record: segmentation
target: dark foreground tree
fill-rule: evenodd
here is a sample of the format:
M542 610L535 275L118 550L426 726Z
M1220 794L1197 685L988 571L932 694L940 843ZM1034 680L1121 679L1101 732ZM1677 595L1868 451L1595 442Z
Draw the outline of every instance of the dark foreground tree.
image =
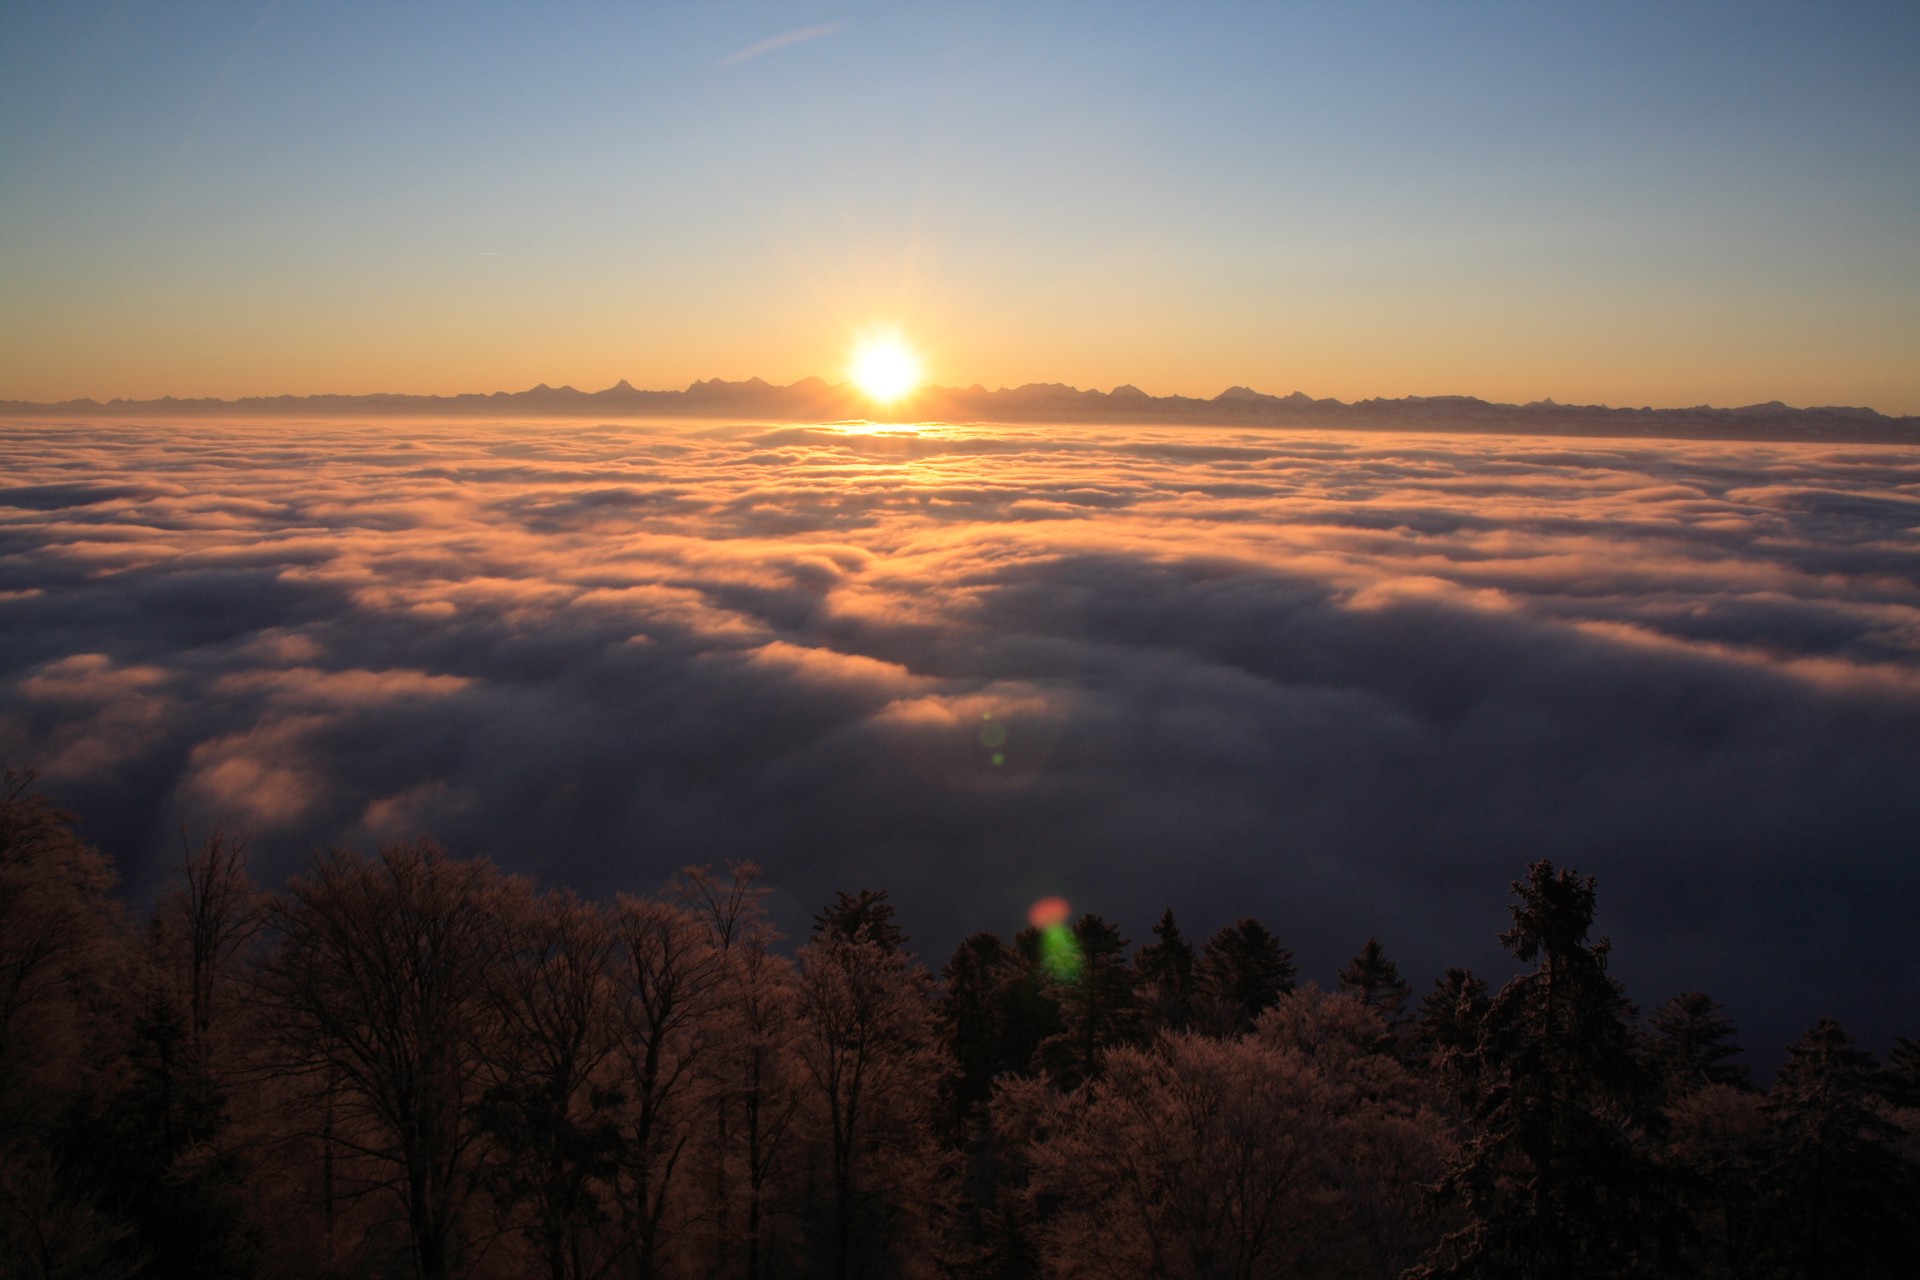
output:
M1465 967L1451 966L1422 1000L1416 1022L1416 1050L1456 1095L1470 1100L1476 1089L1477 1048L1482 1024L1490 1003L1485 982Z
M1143 1031L1149 1035L1162 1031L1181 1031L1190 1028L1194 1014L1195 950L1182 934L1171 910L1167 909L1152 931L1156 940L1141 947L1136 954L1134 966Z
M1021 973L1018 959L996 934L981 932L964 939L942 970L941 989L937 1004L938 1025L955 1073L949 1088L950 1122L958 1133L968 1116L990 1096L994 1077L1006 1071L1025 1069L1026 1061L1010 1062L1003 1049L1009 1020L1009 992Z
M1440 1172L1450 1144L1425 1086L1400 1064L1371 1050L1381 1030L1376 1017L1347 999L1309 992L1286 1000L1247 1036L1224 1040L1191 1034L1164 1034L1150 1048L1119 1047L1107 1055L1105 1073L1083 1090L1048 1101L1017 1085L1003 1096L1009 1110L1038 1108L1028 1200L1041 1212L1040 1250L1048 1275L1068 1280L1140 1276L1192 1280L1395 1275L1429 1237L1421 1187Z
M815 916L813 933L819 937L833 937L848 941L867 940L890 952L904 950L907 937L894 921L895 909L884 890L861 889L858 893L837 892L835 901Z
M429 840L384 846L371 860L351 851L328 851L274 903L269 916L279 942L264 962L263 989L282 1051L279 1071L325 1076L337 1082L336 1141L382 1171L371 1183L397 1197L405 1217L415 1268L422 1280L443 1280L456 1270L462 1240L460 1224L477 1163L486 1056L498 1023L492 982L502 947L499 923L507 911L508 883L488 863L455 861Z
M597 1259L588 1235L609 1218L601 1189L615 1168L620 1136L612 1111L616 1096L594 1084L617 1043L617 1027L608 995L615 937L599 907L557 891L539 898L520 893L502 896L511 913L501 922L500 951L490 992L498 1033L489 1055L495 1076L482 1101L481 1119L494 1147L486 1179L497 1200L523 1213L521 1231L537 1248L551 1280L588 1275Z
M815 1253L835 1279L930 1274L934 1269L941 1194L947 1171L934 1139L934 1093L926 1087L941 1074L926 973L904 955L863 936L850 940L829 933L801 948L797 991L798 1033L795 1044L808 1088L806 1097L825 1159L827 1212Z
M1679 994L1655 1010L1649 1018L1645 1046L1647 1058L1663 1091L1670 1096L1691 1092L1710 1084L1745 1086L1748 1078L1746 1067L1725 1061L1739 1053L1734 1024L1725 1016L1722 1006L1700 991Z
M1758 1250L1761 1204L1758 1182L1769 1161L1769 1124L1762 1110L1763 1096L1753 1090L1729 1084L1707 1084L1670 1098L1665 1109L1667 1136L1664 1153L1689 1228L1681 1246L1678 1273L1703 1280L1745 1280L1762 1275Z
M141 1262L135 1224L101 1203L102 1188L91 1157L74 1159L56 1126L78 1108L92 1115L114 1083L102 1079L101 1043L117 1038L101 1021L110 1013L108 993L133 963L109 862L75 831L76 818L31 789L35 774L7 770L0 785L0 1275L112 1276L130 1274ZM137 1016L140 1001L121 1011Z
M1760 1176L1762 1247L1773 1275L1820 1280L1872 1280L1911 1275L1920 1231L1915 1169L1899 1148L1903 1137L1876 1094L1876 1075L1871 1057L1858 1049L1837 1022L1824 1018L1793 1046L1762 1109L1770 1122L1770 1150Z
M1216 1034L1238 1034L1250 1029L1259 1015L1293 990L1295 970L1292 953L1256 919L1243 918L1225 927L1204 945L1194 971L1201 1009L1200 1025Z
M1906 1037L1897 1037L1881 1074L1880 1088L1883 1095L1895 1108L1920 1109L1920 1043Z
M1467 1226L1448 1236L1418 1274L1428 1277L1511 1277L1515 1280L1654 1274L1663 1264L1663 1234L1671 1220L1656 1171L1642 1153L1636 1107L1645 1094L1645 1078L1634 1057L1627 1022L1631 1008L1605 969L1609 943L1588 938L1594 915L1594 879L1534 863L1526 879L1514 882L1513 926L1500 939L1517 959L1537 966L1505 985L1482 1016L1467 1074L1477 1129L1443 1184L1467 1211Z
M103 951L114 942L125 917L111 894L115 878L108 860L78 836L74 817L30 789L36 775L8 770L0 787L0 1127L28 1125L33 1117L10 1112L13 1105L41 1103L40 1089L60 1086L79 1056L80 1024L93 986L106 978Z
M1401 979L1397 966L1385 954L1382 945L1377 938L1370 937L1346 968L1338 976L1340 989L1352 995L1365 1007L1377 1010L1386 1024L1392 1026L1399 1021L1410 993L1408 985Z
M1077 962L1071 971L1057 978L1054 993L1060 1011L1062 1030L1043 1045L1039 1057L1061 1087L1071 1088L1097 1076L1106 1050L1131 1038L1135 1028L1134 977L1126 959L1128 942L1116 926L1089 912L1074 923L1071 930Z
M620 1194L632 1277L649 1280L659 1273L666 1244L679 1224L671 1214L699 1128L717 1103L713 1086L714 1026L730 994L728 955L708 921L686 905L620 897L613 918L613 996L615 1056L620 1068L615 1092L623 1106ZM744 937L737 943L743 952L755 944ZM750 1051L743 1036L737 1050Z

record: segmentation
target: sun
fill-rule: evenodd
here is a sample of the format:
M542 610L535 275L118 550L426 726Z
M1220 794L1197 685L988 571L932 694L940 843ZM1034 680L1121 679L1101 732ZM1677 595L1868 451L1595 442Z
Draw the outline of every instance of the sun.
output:
M883 403L892 402L914 390L922 380L919 358L899 339L890 337L863 341L855 350L851 367L851 379L869 399Z

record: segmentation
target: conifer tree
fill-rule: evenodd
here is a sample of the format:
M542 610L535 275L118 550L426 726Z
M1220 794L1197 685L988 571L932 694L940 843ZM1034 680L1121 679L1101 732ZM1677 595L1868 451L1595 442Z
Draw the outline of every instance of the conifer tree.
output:
M816 937L854 941L865 938L889 953L903 951L906 941L904 933L894 922L895 909L884 890L861 889L856 895L838 890L835 901L815 916L813 931Z
M1684 1209L1687 1229L1678 1260L1680 1274L1705 1280L1743 1280L1763 1274L1756 1247L1761 1211L1756 1184L1768 1162L1768 1121L1762 1111L1763 1097L1751 1089L1728 1084L1708 1084L1669 1097L1663 1112L1666 1130L1661 1154L1673 1180L1675 1192Z
M942 970L942 985L937 1008L940 1031L956 1073L950 1090L956 1122L990 1096L993 1078L1002 1071L1024 1069L1026 1061L1010 1062L1005 1047L1010 989L1020 973L1017 959L996 934L981 931L963 940Z
M1006 1019L1003 1028L1002 1057L1011 1070L1024 1073L1040 1070L1040 1047L1061 1031L1063 1024L1057 983L1049 972L1044 953L1043 937L1038 929L1029 927L1016 934L1010 947L1017 964L1005 994Z
M1193 1021L1195 950L1182 935L1171 909L1167 909L1152 931L1157 941L1142 946L1136 954L1134 964L1138 1000L1144 1030L1149 1032L1186 1030Z
M1423 998L1417 1020L1421 1043L1437 1054L1469 1048L1477 1042L1479 1026L1488 1006L1487 984L1467 968L1450 965L1431 991Z
M1260 1013L1294 990L1295 967L1292 953L1258 921L1249 917L1224 927L1204 945L1195 969L1195 980L1204 1010L1204 1022L1215 1034L1240 1034L1250 1029Z
M1409 987L1401 978L1396 965L1385 956L1383 947L1377 938L1370 937L1361 950L1338 976L1339 988L1354 995L1362 1005L1378 1012L1384 1023L1391 1027L1403 1020L1405 1003L1411 993Z
M1423 997L1415 1024L1415 1052L1423 1056L1436 1077L1458 1100L1469 1101L1477 1091L1477 1048L1481 1024L1490 1003L1485 982L1465 967L1449 966L1432 991Z
M1793 1046L1761 1110L1771 1120L1771 1157L1760 1178L1764 1249L1777 1273L1816 1280L1876 1280L1911 1274L1914 1241L1920 1237L1915 1170L1899 1153L1900 1130L1885 1116L1875 1090L1877 1074L1871 1056L1859 1050L1837 1021L1823 1019Z
M1129 943L1116 926L1089 912L1071 926L1079 963L1071 975L1059 981L1056 992L1063 1028L1042 1047L1042 1058L1058 1084L1070 1089L1098 1076L1101 1058L1109 1047L1131 1040L1135 1031L1134 979L1125 954Z
M1468 1057L1476 1132L1442 1185L1463 1202L1469 1222L1446 1238L1418 1273L1426 1277L1608 1277L1641 1274L1654 1265L1670 1217L1651 1168L1636 1147L1636 1105L1644 1093L1644 1078L1631 1050L1627 1021L1631 1007L1605 970L1609 942L1588 940L1594 913L1594 879L1534 862L1526 879L1514 882L1513 926L1500 939L1514 957L1537 967L1509 982L1489 1004Z
M1895 1044L1882 1071L1880 1088L1883 1094L1892 1105L1903 1108L1920 1108L1920 1043L1905 1037L1896 1037Z
M133 1015L121 1064L124 1078L97 1114L71 1116L63 1145L68 1162L94 1189L102 1205L131 1226L141 1275L159 1280L237 1280L254 1274L259 1250L259 1229L245 1220L241 1193L245 1169L225 1137L224 1098L195 1049L190 1020L157 985Z
M1687 992L1673 997L1650 1015L1645 1042L1647 1055L1661 1085L1669 1096L1689 1092L1709 1084L1745 1086L1749 1077L1746 1067L1724 1061L1741 1050L1733 1041L1736 1031L1720 1004L1702 992Z

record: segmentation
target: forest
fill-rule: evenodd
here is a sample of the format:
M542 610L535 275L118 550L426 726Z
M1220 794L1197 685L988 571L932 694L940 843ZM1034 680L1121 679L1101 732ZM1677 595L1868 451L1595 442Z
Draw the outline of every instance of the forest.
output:
M1709 994L1684 992L1643 1014L1608 971L1609 943L1593 936L1596 880L1541 859L1511 883L1508 976L1450 968L1418 996L1375 938L1325 987L1301 980L1285 942L1251 917L1189 935L1169 910L1138 943L1101 916L1044 910L1016 937L973 934L935 972L913 955L884 890L842 891L801 940L775 934L756 866L691 867L654 895L591 902L419 841L321 852L277 891L250 880L244 839L184 835L178 876L142 920L119 898L112 864L26 773L8 773L0 798L0 1276L341 1278L970 1277L1878 1277L1910 1274L1920 1227L1920 1046L1904 1038L1879 1062L1830 1019L1806 1031L1764 1089L1738 1063L1737 1030Z

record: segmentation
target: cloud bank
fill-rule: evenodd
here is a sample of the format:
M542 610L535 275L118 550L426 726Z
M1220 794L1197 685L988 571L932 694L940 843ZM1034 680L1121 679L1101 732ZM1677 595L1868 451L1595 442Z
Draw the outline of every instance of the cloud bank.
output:
M392 421L15 423L0 447L0 753L80 809L140 895L167 872L181 823L252 831L260 872L276 879L318 845L434 833L452 848L591 893L652 887L682 864L748 857L766 866L790 930L838 888L887 886L931 962L970 930L1017 930L1030 901L1054 892L1119 921L1137 942L1167 904L1199 935L1242 913L1262 917L1322 982L1373 933L1418 984L1461 961L1503 978L1504 883L1542 855L1597 875L1618 972L1644 1003L1699 987L1728 1002L1754 1048L1769 1052L1828 1012L1874 1043L1920 1030L1910 908L1920 890L1920 451L1852 446L1634 442L1137 427L962 427L864 431L815 426Z

